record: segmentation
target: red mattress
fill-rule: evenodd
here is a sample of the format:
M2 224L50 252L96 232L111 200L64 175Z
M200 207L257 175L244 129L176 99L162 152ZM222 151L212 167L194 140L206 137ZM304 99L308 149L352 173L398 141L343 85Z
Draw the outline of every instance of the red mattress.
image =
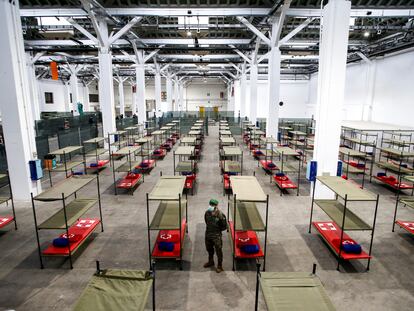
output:
M311 222L314 226L337 255L339 254L339 244L341 236L341 230L335 223L331 222ZM341 258L345 260L362 259L366 259L373 258L363 251L359 254L345 253L343 250L341 253ZM344 232L343 236L343 240L353 240Z
M297 185L290 180L288 176L279 176L275 175L274 174L273 179L278 187L282 189L297 189Z
M390 186L395 189L414 189L414 186L410 186L409 184L401 182L401 183L398 182L398 178L397 180L394 176L374 176L376 179Z
M69 228L69 235L73 234L76 235L80 235L81 237L79 240L70 244L70 248L71 252L75 251L77 247L81 245L84 240L89 236L100 223L100 219L92 219L86 218L84 219L80 219L74 224ZM51 244L42 252L43 255L48 256L68 256L69 254L68 247L56 247ZM60 237L65 237L66 233L60 235Z
M89 164L88 169L98 169L102 168L108 164L109 162L109 160L99 160L96 164L98 165L96 166L90 166Z
M118 181L116 187L119 188L126 189L130 189L134 187L138 184L142 177L142 175L140 174L128 173L124 178Z
M366 165L362 163L358 163L357 161L349 160L351 161L343 161L343 162L348 164L348 165L361 169L368 169L364 166Z
M156 151L159 151L159 153L155 153L155 150L154 151L152 156L155 158L160 158L165 157L166 153L167 153L166 149L160 148L161 149L156 149Z
M271 168L268 167L269 163L274 163L270 160L260 160L259 162L263 169L268 170L266 171L278 170L278 168L275 164L275 166Z
M193 175L186 176L185 189L192 189L196 180L196 176L195 174L191 174Z
M160 230L157 237L155 245L152 252L152 257L157 258L180 258L180 248L181 244L184 240L186 230L186 220L183 218L181 226L181 242L179 236L180 230ZM159 242L173 242L175 243L173 251L169 252L159 250L158 245Z
M412 234L414 234L414 223L413 221L409 221L397 220L396 223L398 225L402 228L406 230L408 232Z
M228 190L226 189L231 189L230 176L228 174L225 174L223 175L224 189Z
M254 150L258 148L260 146L258 144L254 144L250 143L249 145L249 149L253 151Z
M252 231L237 231L236 233L236 237L235 258L260 258L264 257L264 254L259 242L256 232ZM255 244L259 245L259 252L255 254L248 254L243 252L240 248L243 244L247 242L248 240L248 244ZM233 242L234 240L234 229L233 222L229 220L229 225Z
M8 215L6 216L0 216L0 228L4 227L10 223L14 220L13 216Z

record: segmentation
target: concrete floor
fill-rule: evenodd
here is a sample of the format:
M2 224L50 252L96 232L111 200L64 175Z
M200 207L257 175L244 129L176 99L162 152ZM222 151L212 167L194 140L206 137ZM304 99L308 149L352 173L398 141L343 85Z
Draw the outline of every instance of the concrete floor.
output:
M411 310L414 303L414 274L412 269L414 262L414 238L400 229L391 232L392 218L395 199L393 193L383 186L375 183L366 186L381 195L370 272L365 272L366 261L348 263L342 266L340 273L336 269L336 258L316 233L308 234L310 206L309 185L303 180L300 197L292 193L281 197L274 185L270 185L269 180L243 146L245 152L244 161L244 175L256 174L265 192L270 195L267 271L311 271L312 263L318 263L317 273L337 310ZM29 203L17 203L17 218L20 230L14 231L11 225L0 233L0 310L71 310L95 269L95 260L100 260L103 268L148 269L145 196L153 187L161 171L166 175L173 173L172 152L163 161L159 161L151 174L132 196L125 194L114 196L112 184L112 174L109 168L100 173L105 231L101 234L98 229L87 245L76 257L73 270L69 269L68 262L60 259L47 259L44 270L39 269L32 210ZM224 233L224 273L220 274L202 267L207 258L204 246L204 229L203 214L211 197L218 198L224 210L227 200L222 194L221 176L218 165L218 127L211 127L202 152L202 159L199 164L198 187L195 197L189 196L189 234L185 239L184 260L184 270L180 272L176 263L167 261L158 264L156 288L157 310L254 310L255 263L247 261L237 263L237 272L231 271L231 251L228 236ZM43 220L60 206L56 203L39 204L38 219ZM373 205L358 206L354 209L365 219L371 221L373 213ZM358 232L350 235L367 247L371 235L367 232ZM401 219L414 219L413 210L402 207L399 213ZM56 236L57 232L41 231L41 241L45 244ZM314 220L328 220L323 212L316 207ZM82 193L95 193L97 187L92 183ZM98 209L93 207L87 215L98 216ZM265 308L261 298L261 310Z

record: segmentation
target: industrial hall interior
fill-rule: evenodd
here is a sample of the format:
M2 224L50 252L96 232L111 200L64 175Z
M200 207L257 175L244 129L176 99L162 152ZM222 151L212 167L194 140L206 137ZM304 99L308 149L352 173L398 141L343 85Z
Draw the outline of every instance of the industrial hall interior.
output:
M192 311L222 310L249 311L326 311L413 310L414 299L414 0L0 0L0 311L119 311L123 310Z

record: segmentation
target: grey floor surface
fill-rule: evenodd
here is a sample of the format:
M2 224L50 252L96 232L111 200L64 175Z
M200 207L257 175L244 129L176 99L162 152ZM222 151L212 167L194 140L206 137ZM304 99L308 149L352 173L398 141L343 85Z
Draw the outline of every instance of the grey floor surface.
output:
M317 272L337 310L412 310L414 303L414 237L399 228L391 232L392 220L395 198L392 192L385 187L374 182L366 187L381 195L370 272L365 271L366 261L356 261L342 265L339 273L336 269L336 258L314 230L312 234L308 233L310 206L309 185L303 180L299 197L294 192L282 196L264 173L243 145L245 175L252 175L254 171L265 192L270 195L267 271L311 271L313 262L318 264ZM104 268L148 269L148 256L145 196L153 187L161 172L166 176L174 171L171 151L164 160L158 162L156 167L132 196L126 194L114 195L112 173L109 168L101 172L101 182L105 231L98 230L76 257L73 270L69 269L68 261L60 259L46 259L44 271L39 268L32 210L29 203L16 203L19 228L16 232L11 226L0 232L0 310L71 310L95 269L95 260L99 259ZM189 235L185 238L184 267L182 272L174 262L162 262L158 264L156 288L157 310L254 310L255 263L251 261L241 261L237 263L237 272L232 272L231 251L228 235L224 233L224 273L220 274L202 267L207 258L204 246L204 228L203 215L210 198L218 198L224 210L227 200L223 195L220 171L218 165L218 127L210 127L210 135L206 137L199 166L197 193L189 198ZM38 216L41 221L60 207L58 203L38 204ZM354 205L350 207L369 222L373 219L373 205ZM351 233L351 236L367 247L370 237L370 232ZM399 212L399 219L414 220L414 211L402 206ZM58 233L41 231L40 236L44 246L53 239ZM317 207L314 216L316 220L329 220ZM85 196L96 191L96 186L92 184L81 193ZM98 216L98 209L93 207L87 215ZM261 297L260 307L263 311L265 307ZM152 204L151 209L155 212L156 206Z

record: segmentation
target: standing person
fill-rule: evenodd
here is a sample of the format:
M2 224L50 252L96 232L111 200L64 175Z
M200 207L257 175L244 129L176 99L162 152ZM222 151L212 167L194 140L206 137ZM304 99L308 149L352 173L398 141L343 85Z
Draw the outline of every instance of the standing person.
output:
M204 264L204 268L212 267L215 265L214 260L214 252L216 252L218 263L216 268L216 272L219 273L224 271L222 265L223 260L222 243L222 231L227 230L227 223L225 215L218 209L218 204L219 202L215 199L211 199L209 202L209 207L205 213L204 217L206 225L205 240L206 249L209 257L208 262Z

